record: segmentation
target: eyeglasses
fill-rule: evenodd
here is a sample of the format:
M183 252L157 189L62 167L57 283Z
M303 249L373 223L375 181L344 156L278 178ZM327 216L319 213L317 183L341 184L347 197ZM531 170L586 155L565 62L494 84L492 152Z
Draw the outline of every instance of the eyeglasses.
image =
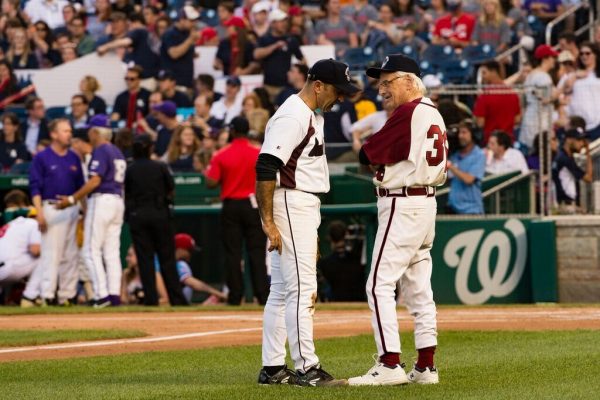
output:
M594 53L587 51L583 51L585 52L580 52L580 56L588 56L593 54Z
M71 105L72 107L79 106L83 105L85 103L79 102L72 102Z
M139 79L136 77L125 77L125 79L124 77L125 81L135 81Z
M386 88L390 87L391 83L396 80L402 77L402 75L399 75L392 79L388 81L388 80L381 81L379 84L379 87L382 88Z

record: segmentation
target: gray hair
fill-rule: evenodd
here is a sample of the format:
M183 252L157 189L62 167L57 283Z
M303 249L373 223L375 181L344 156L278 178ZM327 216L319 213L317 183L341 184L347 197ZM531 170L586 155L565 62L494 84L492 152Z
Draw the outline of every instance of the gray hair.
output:
M100 127L96 127L92 128L99 134L99 136L106 140L110 142L112 139L113 134L111 129L110 128Z
M427 93L427 89L421 78L414 74L413 73L399 72L400 77L401 76L408 76L410 77L413 84L413 86L414 90L418 92L421 96L425 96Z

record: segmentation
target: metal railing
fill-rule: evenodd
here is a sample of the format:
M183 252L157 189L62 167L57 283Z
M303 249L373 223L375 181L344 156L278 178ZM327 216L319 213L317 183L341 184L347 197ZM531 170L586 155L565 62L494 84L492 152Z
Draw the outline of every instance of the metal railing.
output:
M514 189L517 184L524 180L528 180L528 192L529 214L533 215L536 214L536 197L535 188L536 172L530 170L528 173L519 175L509 179L482 193L482 197L484 200L490 197L493 197L493 203L494 207L493 214L500 214L502 209L501 202L509 203L514 207L517 202L518 194L513 193L511 197L506 189ZM512 212L514 210L508 210Z
M575 34L579 36L583 32L593 26L594 18L593 11L588 1L584 1L581 3L573 6L568 9L562 14L558 16L547 24L545 34L546 44L551 45L552 33L553 29L560 23L581 9L588 9L588 24L578 30ZM578 35L577 32L581 32ZM591 35L589 39L592 39Z

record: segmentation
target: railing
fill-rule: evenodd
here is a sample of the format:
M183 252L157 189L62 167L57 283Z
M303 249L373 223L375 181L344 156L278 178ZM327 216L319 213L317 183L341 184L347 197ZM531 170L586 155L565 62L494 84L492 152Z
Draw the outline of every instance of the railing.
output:
M546 29L545 36L546 40L546 44L551 45L552 32L555 26L577 12L579 10L584 8L588 9L588 24L577 31L585 32L585 29L589 29L593 24L594 19L593 12L592 8L590 6L588 1L584 1L577 5L573 6L568 9L562 14L558 16L547 24Z
M505 212L514 213L523 213L524 210L519 210L518 207L522 202L524 195L525 186L518 187L520 182L527 180L527 188L526 186L529 208L529 214L536 214L536 198L535 187L536 173L530 170L528 173L519 175L509 179L482 193L482 196L485 202L487 198L492 198L493 214L500 214L503 208L502 202L508 207L504 207Z

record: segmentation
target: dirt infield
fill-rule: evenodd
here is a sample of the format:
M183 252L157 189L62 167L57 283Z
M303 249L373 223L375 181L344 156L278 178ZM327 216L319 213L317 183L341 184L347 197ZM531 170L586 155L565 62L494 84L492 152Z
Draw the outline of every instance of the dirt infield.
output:
M148 351L182 350L209 347L260 344L262 313L257 311L219 311L211 312L204 310L200 312L112 313L92 313L84 314L0 316L0 325L5 329L136 329L148 333L147 337L135 339L123 339L12 348L0 348L0 361L32 360L118 354ZM467 307L445 308L438 310L438 330L540 330L600 329L600 307L517 306L511 307L471 308ZM370 314L365 305L365 310L316 311L315 320L315 338L321 338L351 336L359 334L371 333ZM412 330L412 317L402 309L399 313L400 330L405 331Z

